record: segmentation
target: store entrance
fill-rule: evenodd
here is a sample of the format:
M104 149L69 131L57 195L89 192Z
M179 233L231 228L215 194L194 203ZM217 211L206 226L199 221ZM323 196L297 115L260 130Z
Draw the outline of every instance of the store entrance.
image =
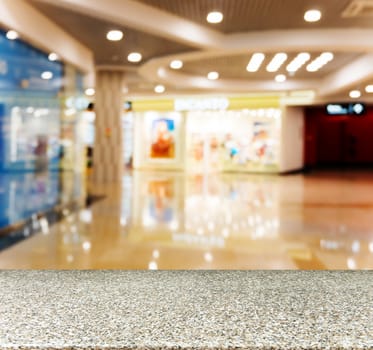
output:
M219 163L219 141L216 135L209 133L211 134L194 134L190 135L191 141L191 158L193 162L193 171L197 173L207 173L216 172L220 170Z

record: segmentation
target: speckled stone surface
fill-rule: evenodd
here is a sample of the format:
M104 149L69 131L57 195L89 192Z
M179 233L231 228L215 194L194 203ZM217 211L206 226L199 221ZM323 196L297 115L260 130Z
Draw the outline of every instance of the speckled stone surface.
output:
M0 279L0 349L212 349L373 349L373 271L347 272L275 271L64 271L1 271Z

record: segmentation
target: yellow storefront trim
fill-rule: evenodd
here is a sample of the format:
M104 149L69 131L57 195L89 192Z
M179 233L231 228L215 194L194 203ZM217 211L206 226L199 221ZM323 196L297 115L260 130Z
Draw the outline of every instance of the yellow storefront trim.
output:
M254 109L261 108L276 108L280 107L280 96L256 96L254 97L232 97L228 98L229 102L228 110ZM137 112L150 111L174 111L174 99L155 99L153 100L136 100L132 102L132 107L133 111ZM202 96L200 97L196 97L196 99L201 99L206 98Z

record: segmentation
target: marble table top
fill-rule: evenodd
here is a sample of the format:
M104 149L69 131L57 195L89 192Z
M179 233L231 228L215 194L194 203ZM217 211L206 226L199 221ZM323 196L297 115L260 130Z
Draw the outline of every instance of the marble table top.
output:
M146 271L0 271L0 349L179 349L373 349L373 271Z

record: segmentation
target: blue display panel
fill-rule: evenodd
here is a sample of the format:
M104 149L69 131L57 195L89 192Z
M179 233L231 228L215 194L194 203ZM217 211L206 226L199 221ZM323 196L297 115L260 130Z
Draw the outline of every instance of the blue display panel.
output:
M76 153L76 112L87 108L88 102L83 99L83 75L70 66L65 66L60 62L52 62L48 60L48 55L20 40L8 40L4 31L0 31L0 230L7 230L9 225L26 222L37 213L46 213L57 204L66 204L84 195L84 186L81 179L75 178L76 174L72 171L53 171L61 169L61 159L64 153L61 131L63 115L71 125L71 132L64 140L70 144L71 151ZM0 238L0 250L4 247ZM68 95L63 92L69 91Z
M4 164L5 160L5 146L4 131L5 127L3 125L5 120L4 115L5 117L5 105L0 103L0 173L1 171L2 165Z
M19 40L8 40L4 31L0 31L0 171L32 171L51 168L58 168L60 143L59 141L61 108L59 94L62 89L64 70L63 64L59 62L52 62L48 60L48 55Z
M62 64L58 62L52 62L48 60L48 56L44 53L19 40L11 40L7 39L5 33L0 30L0 92L13 92L15 91L27 93L28 91L37 92L44 92L47 96L56 95L60 89L62 84L63 70ZM46 72L51 72L51 79L43 79L42 74Z

